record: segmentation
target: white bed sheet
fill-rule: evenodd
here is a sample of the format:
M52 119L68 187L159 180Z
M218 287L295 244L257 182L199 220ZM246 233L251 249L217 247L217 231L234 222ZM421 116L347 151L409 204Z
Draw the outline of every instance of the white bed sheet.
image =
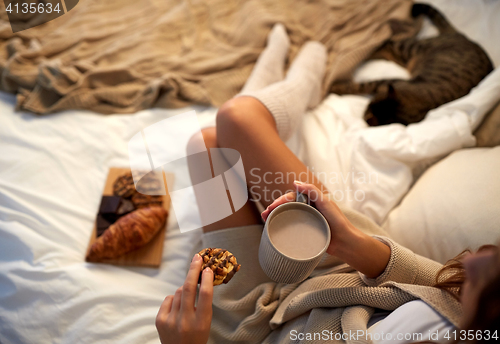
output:
M169 219L161 269L129 268L84 263L84 255L107 172L109 166L128 166L127 141L139 130L166 117L197 109L202 126L213 125L215 109L192 108L176 110L148 110L132 115L103 116L83 111L71 111L43 117L13 112L14 96L0 93L0 343L159 343L153 321L164 296L174 292L184 279L192 244L199 238L199 230L180 234L174 215ZM332 190L362 189L365 193L365 201L347 203L380 223L411 185L416 168L462 147L475 144L470 133L486 110L500 95L500 74L498 70L468 97L447 105L421 123L406 128L396 125L379 128L366 128L360 118L368 100L362 97L330 95L318 109L306 115L301 131L288 143L313 171L337 172L345 177L349 171L379 172L378 183L327 183ZM500 35L500 3L495 1L443 0L434 2L463 32L483 45L497 66L500 62L500 47L497 43ZM360 69L359 79L403 73L392 65L377 62ZM185 211L175 216L190 216L191 206L186 204ZM177 173L178 180L187 176ZM165 147L174 150L185 147Z
M184 278L187 267L187 257L199 232L195 231L183 236L176 226L176 216L169 217L161 269L129 268L84 263L84 257L109 166L128 166L127 142L139 130L168 116L181 113L187 110L149 110L130 116L104 116L82 111L71 111L60 114L41 117L13 112L14 96L1 94L0 111L2 118L0 132L0 343L142 343L157 342L154 317L164 297L175 290ZM185 206L186 212L177 216L189 216L189 206ZM202 124L206 117L202 113L199 118ZM176 178L187 178L182 174L177 174ZM176 150L185 147L164 147Z

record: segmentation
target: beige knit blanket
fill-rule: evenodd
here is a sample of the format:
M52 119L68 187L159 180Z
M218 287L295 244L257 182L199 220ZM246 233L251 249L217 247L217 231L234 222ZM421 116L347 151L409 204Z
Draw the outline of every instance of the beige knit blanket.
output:
M209 344L242 343L252 344L261 343L325 343L372 344L366 336L351 339L350 334L366 333L369 320L376 308L392 311L412 300L422 300L457 327L462 316L461 304L445 291L431 287L436 281L436 275L443 265L411 252L385 236L385 231L367 217L351 209L340 206L341 210L355 227L385 243L391 248L391 256L385 271L375 279L370 279L354 270L335 257L326 254L311 276L303 282L294 284L280 284L272 281L263 273L258 260L263 224L215 231L203 234L199 248L210 247L225 248L237 257L242 267L229 284L214 287L213 314ZM294 340L292 332L299 333L330 333L349 336L347 341L334 337L327 340Z
M348 76L356 66L387 39L398 39L414 35L418 25L410 17L411 0L323 0L319 1L295 0L142 0L80 0L79 4L68 13L45 24L13 34L7 19L4 4L0 1L0 89L17 94L17 108L43 114L69 109L87 109L102 113L130 113L150 107L180 107L192 103L219 105L237 93L249 75L256 60L266 43L266 37L275 22L285 23L292 44L288 61L293 59L301 45L308 40L318 40L326 45L329 52L327 74L324 83L325 92L334 80Z

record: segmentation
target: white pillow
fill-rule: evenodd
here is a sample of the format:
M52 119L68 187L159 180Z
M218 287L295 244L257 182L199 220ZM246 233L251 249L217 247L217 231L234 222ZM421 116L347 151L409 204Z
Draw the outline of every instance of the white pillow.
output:
M442 263L455 256L467 248L474 249L484 244L496 244L500 237L500 146L493 148L475 148L456 151L427 170L420 178L398 206L391 211L383 226L394 240L419 254Z

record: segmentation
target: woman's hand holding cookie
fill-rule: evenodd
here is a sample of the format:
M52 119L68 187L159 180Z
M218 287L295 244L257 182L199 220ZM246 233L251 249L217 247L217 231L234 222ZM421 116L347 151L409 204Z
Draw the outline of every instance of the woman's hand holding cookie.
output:
M194 344L207 343L209 335L212 316L212 309L213 287L214 276L211 268L205 268L202 273L201 282L197 306L195 308L195 303L198 281L203 261L200 255L196 254L193 259L187 276L184 285L177 290L175 294L167 296L163 302L156 318L156 325L160 338L162 344L172 343L179 344Z

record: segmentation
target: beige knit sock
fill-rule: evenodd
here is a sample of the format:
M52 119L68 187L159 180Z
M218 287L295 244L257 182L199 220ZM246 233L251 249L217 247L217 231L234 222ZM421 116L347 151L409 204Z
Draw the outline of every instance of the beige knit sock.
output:
M241 92L252 92L263 88L273 83L283 80L284 76L284 65L290 44L285 27L281 24L275 24L268 36L267 41L267 46L262 52L257 61L250 76L246 82Z
M293 134L300 122L300 118L306 111L308 107L312 108L319 104L321 100L321 87L325 71L327 55L326 49L321 43L310 41L305 44L293 62L284 80L270 85L260 90L239 93L240 96L250 96L255 98L265 105L274 117L280 137L285 141Z

